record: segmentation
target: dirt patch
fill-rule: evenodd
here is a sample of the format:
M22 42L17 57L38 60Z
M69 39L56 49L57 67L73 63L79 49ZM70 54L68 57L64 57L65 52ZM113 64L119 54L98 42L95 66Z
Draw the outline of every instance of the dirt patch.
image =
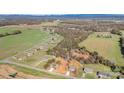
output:
M8 65L2 64L0 66L0 79L40 79L40 77L37 77L32 75L26 74L22 72L18 71L13 67ZM9 76L14 73L17 73L15 77Z
M88 52L86 52L82 53L81 51L77 50L72 50L71 53L72 57L80 59L84 59L85 60L89 58L90 56Z
M58 67L56 68L56 72L63 74L65 74L67 72L68 68L68 62L65 60L61 58L60 57L59 62L60 62Z

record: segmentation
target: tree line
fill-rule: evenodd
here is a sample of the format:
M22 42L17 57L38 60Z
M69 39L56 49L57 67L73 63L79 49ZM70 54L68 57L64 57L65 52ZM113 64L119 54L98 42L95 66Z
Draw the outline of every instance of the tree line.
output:
M20 34L23 33L19 30L15 30L15 31L9 33L9 32L4 33L0 33L0 37L6 37L7 36Z

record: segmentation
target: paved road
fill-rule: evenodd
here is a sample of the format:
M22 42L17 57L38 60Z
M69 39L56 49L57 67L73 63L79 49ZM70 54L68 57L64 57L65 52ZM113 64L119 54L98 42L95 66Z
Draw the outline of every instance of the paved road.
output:
M10 60L4 59L6 60L0 60L0 63L2 63L14 65L22 67L31 69L36 70L42 72L48 73L48 74L61 76L66 78L75 79L76 77L67 76L65 75L53 72L49 72L43 69L41 69L31 66L27 65L14 62L8 61Z

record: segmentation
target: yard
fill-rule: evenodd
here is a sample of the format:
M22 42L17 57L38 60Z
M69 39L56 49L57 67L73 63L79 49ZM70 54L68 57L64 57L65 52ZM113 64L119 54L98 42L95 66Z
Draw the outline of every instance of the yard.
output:
M114 62L119 65L124 66L124 58L122 56L119 44L120 44L119 42L120 36L112 34L108 32L94 32L94 33L90 35L87 39L79 44L80 47L84 46L90 51L97 51L99 54L100 55L106 58L107 59L108 59ZM111 35L111 38L99 37L96 36L101 35L105 36L108 35L108 36Z

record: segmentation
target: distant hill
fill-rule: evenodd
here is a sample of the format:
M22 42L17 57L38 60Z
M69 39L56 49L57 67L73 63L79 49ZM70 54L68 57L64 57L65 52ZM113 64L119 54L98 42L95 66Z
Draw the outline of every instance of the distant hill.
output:
M31 20L53 20L58 19L62 20L69 19L105 19L114 20L112 19L117 20L124 20L124 15L122 14L72 14L58 15L23 15L25 14L19 15L14 14L16 15L6 15L2 14L4 15L0 15L0 21L1 19L10 20L19 20L23 19L24 21L24 19Z

